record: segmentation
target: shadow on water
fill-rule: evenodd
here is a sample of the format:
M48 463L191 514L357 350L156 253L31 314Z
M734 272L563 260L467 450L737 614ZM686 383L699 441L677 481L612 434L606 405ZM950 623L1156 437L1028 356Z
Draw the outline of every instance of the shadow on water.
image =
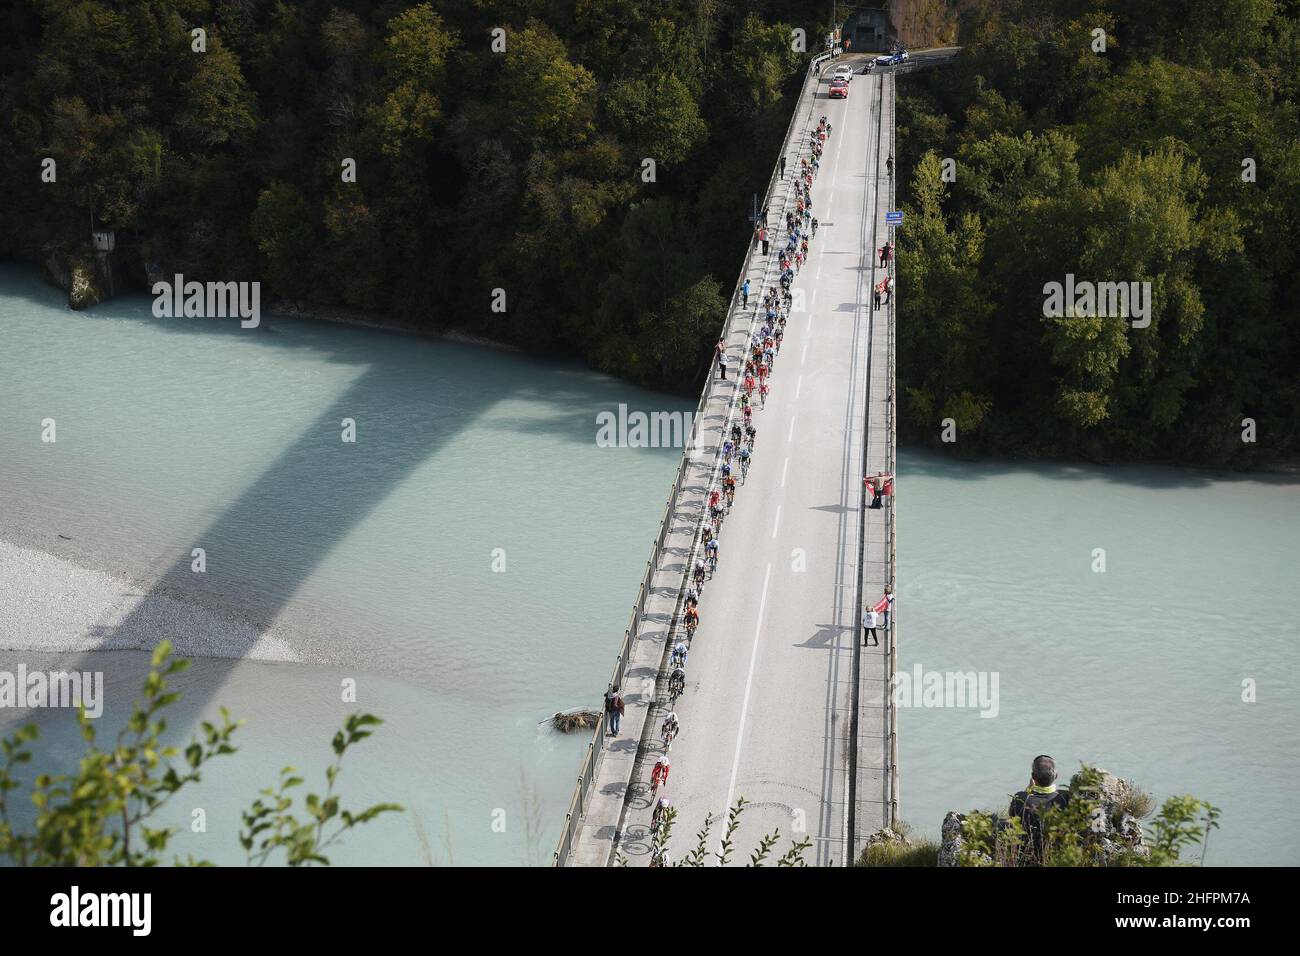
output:
M87 321L143 323L204 345L255 341L259 348L249 351L248 375L276 375L278 362L264 351L283 349L314 360L356 367L356 376L249 480L246 486L192 541L207 552L207 574L192 574L188 548L157 573L140 603L112 632L126 635L147 630L150 600L161 595L203 605L220 613L234 606L257 633L223 650L234 659L245 657L315 571L389 495L462 434L476 427L484 432L545 433L583 445L594 441L596 410L615 409L629 389L575 364L570 370L516 353L494 352L493 362L482 362L480 346L432 341L400 333L269 316L258 329L242 329L236 320L154 319L149 296L132 294L80 314ZM483 461L480 477L483 487L529 485L528 462ZM26 299L46 308L58 303L59 293L37 283L16 282L13 298ZM436 470L422 492L454 505L464 496L463 477L443 485ZM597 487L612 487L627 460L612 454L586 476ZM223 685L234 664L207 669L218 678L187 690L210 699ZM663 408L687 407L679 398L640 393L639 403ZM515 400L528 407L525 414L485 417L492 407ZM76 670L94 670L103 665L97 650L81 656ZM356 421L357 443L342 442L343 419ZM240 401L237 380L213 401ZM435 363L430 363L430 348L464 353ZM89 636L107 642L110 629L99 625ZM539 389L536 378L543 372L556 387ZM527 492L544 500L546 488L532 485Z

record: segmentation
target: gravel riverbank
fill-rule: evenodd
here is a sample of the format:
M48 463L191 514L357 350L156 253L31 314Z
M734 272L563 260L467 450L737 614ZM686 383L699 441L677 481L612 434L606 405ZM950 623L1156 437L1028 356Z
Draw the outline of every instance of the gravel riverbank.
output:
M276 635L274 627L263 633L249 623L155 590L145 589L126 579L83 567L68 559L0 540L0 649L68 653L96 650L145 650L169 638L180 655L188 657L239 658L278 661L298 661L288 642Z

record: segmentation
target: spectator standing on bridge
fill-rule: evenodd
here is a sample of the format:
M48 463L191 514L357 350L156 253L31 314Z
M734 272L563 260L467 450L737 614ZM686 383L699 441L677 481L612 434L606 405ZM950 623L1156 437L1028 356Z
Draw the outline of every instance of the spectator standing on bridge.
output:
M620 728L621 717L625 711L625 704L617 685L611 685L605 696L605 710L611 726L610 736L617 736Z
M879 645L879 641L877 630L879 623L879 613L872 608L869 608L864 611L863 621L864 635L864 646Z
M873 288L873 311L879 310L881 306L881 291L879 287Z
M894 159L893 159L892 152L887 159L887 173L890 178L893 178Z
M748 299L750 288L750 283L748 278L746 278L742 286L741 292L742 294L742 307L747 308Z
M892 479L892 475L887 475L883 473L879 473L866 479L866 483L871 490L873 495L873 499L870 505L871 509L878 509L882 507L882 496L886 482Z
M761 244L761 249L764 256L768 255L769 243L765 224L759 226L759 240Z
M787 161L785 156L783 155L780 160L780 177L783 181L785 174Z
M727 358L725 352L718 352L718 365L720 373L720 378L723 382L727 380Z

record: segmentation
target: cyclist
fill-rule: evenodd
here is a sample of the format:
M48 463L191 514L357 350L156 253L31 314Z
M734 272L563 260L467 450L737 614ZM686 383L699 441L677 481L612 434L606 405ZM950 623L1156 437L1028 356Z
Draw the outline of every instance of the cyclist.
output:
M657 830L661 822L665 820L667 813L672 807L672 801L665 796L659 798L656 802L655 807L652 813L651 828Z
M774 347L774 354L779 352L782 342L784 333L783 328L778 327L773 333Z
M675 737L680 731L679 721L675 712L670 712L665 719L662 726L662 734L665 744L665 749L670 751L672 742Z
M677 667L670 673L669 686L669 694L674 699L684 692L685 671L682 667Z
M710 578L715 573L718 559L719 542L716 537L709 541L706 547L706 553L709 566Z
M742 451L740 458L741 461L742 477L746 477L747 475L748 468L751 462L751 451L749 446L746 446Z
M655 845L652 850L651 858L648 865L651 867L668 867L672 866L668 849L659 845Z
M729 439L724 441L722 450L723 452L724 460L729 461L735 449L735 443Z
M725 486L725 481L731 474L731 465L729 460L723 463L721 467L720 473L723 479L724 484Z
M685 610L683 617L688 636L692 636L699 622L699 613L697 607L690 607Z
M691 587L687 590L684 603L686 607L698 607L699 599L699 592L693 587Z
M752 408L747 405L744 407L743 418L745 423L746 433L752 422Z
M685 665L688 657L688 648L685 642L678 641L674 646L670 658L670 666L676 667Z
M812 236L815 237L819 223L815 216L812 220Z
M724 487L727 501L729 508L734 505L734 501L736 490L736 480L734 476L729 476L724 483Z
M694 582L697 588L702 586L705 576L705 566L702 559L697 559L693 571Z
M717 510L719 508L721 499L721 493L719 489L715 489L710 492L708 504L711 511Z
M749 449L752 451L756 437L756 427L755 429L751 423L746 425L745 431Z
M731 437L733 441L738 444L741 439L743 431L741 425L738 423L733 423L731 431Z
M660 755L656 762L652 771L651 781L653 790L657 791L658 787L666 785L671 766L670 761L666 755Z

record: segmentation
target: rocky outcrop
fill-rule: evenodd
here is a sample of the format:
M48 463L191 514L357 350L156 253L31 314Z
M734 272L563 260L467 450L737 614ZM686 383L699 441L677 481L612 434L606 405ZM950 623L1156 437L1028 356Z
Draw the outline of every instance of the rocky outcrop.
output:
M105 267L100 265L97 256L92 253L67 252L48 250L44 262L47 279L67 292L69 306L77 311L100 303L110 296L111 276L105 274Z
M939 867L954 867L958 865L959 855L965 846L962 830L966 815L951 810L944 818L941 829L941 839L938 862ZM987 862L991 863L986 854L981 854Z
M1128 781L1120 779L1102 769L1085 768L1072 777L1069 786L1072 807L1082 803L1091 808L1083 841L1096 865L1105 866L1119 861L1121 857L1134 854L1145 857L1149 852L1139 818L1150 810L1150 798ZM950 811L942 822L938 866L957 866L968 843L963 835L963 826L971 814ZM984 848L976 849L975 865L1005 865L1006 861L996 849L992 856Z
M1095 803L1090 824L1092 845L1100 850L1104 859L1110 860L1122 853L1132 850L1143 856L1149 853L1140 821L1131 810L1138 804L1147 801L1146 796L1129 781L1120 779L1103 770L1096 770L1101 778L1092 786L1080 780L1081 773L1071 778L1071 799L1083 798Z
M890 0L888 7L890 19L896 36L908 47L919 49L952 45L957 42L962 15L975 5L975 0Z
M875 847L880 846L892 850L903 850L910 849L912 844L905 834L891 828L884 828L873 833L866 838L863 844L863 856Z

